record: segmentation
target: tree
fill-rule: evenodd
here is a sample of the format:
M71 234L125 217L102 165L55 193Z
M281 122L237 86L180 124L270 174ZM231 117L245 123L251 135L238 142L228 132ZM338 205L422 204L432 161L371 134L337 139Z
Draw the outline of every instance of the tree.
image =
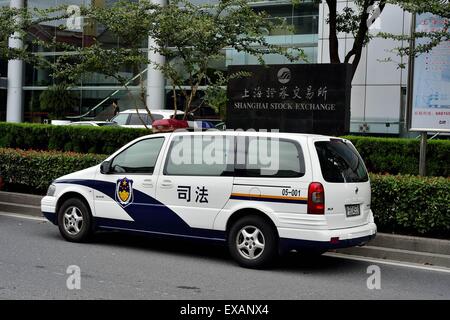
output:
M223 0L214 5L204 4L196 5L184 0L176 0L163 7L145 0L137 2L121 1L107 7L86 6L80 9L86 21L95 21L100 24L109 32L120 39L123 45L119 47L106 47L95 38L89 46L78 47L68 43L59 42L54 39L48 42L36 41L36 44L46 47L56 47L67 53L56 57L53 61L43 61L34 63L51 69L51 74L57 84L75 85L86 73L95 72L115 79L128 90L127 83L130 79L123 77L119 71L126 65L135 70L141 70L149 64L162 71L172 85L175 108L184 110L187 114L193 111L193 103L201 84L213 84L213 79L208 74L209 65L215 59L224 57L223 52L225 48L254 55L262 63L265 54L279 54L287 57L290 61L305 60L305 56L302 50L289 49L266 42L266 35L281 24L277 21L269 20L267 14L254 11L245 0ZM165 62L149 61L145 52L141 49L150 35L155 43L149 49L166 57ZM26 11L20 11L27 23L7 30L12 33L17 27L25 34L32 21L32 14ZM41 19L52 19L52 13L66 13L67 7L57 7L45 12L39 12ZM146 103L143 76L138 80L141 87L140 99L151 118L151 113ZM220 78L224 86L231 75L222 74ZM176 91L181 92L184 101L183 106L177 99ZM25 56L28 60L40 58L31 54ZM244 73L232 76L245 76ZM60 15L54 21L61 19ZM58 27L64 29L64 24Z
M443 29L430 32L418 32L412 35L417 38L419 37L431 39L426 45L419 46L410 51L410 47L404 47L400 46L392 49L402 56L407 56L411 54L418 55L424 52L427 52L440 43L449 39L448 24L448 20L450 12L450 5L448 1L436 0L354 0L354 8L347 6L339 13L337 9L337 0L326 0L329 11L327 22L329 26L329 54L331 63L350 63L352 66L352 75L354 76L360 60L363 47L370 41L369 28L375 19L381 16L385 8L386 4L393 4L398 6L411 13L420 13L429 12L440 16L447 19ZM355 40L352 47L342 60L339 54L338 40L337 36L338 32L343 32L352 34ZM409 41L411 36L396 35L387 33L378 33L376 36L402 41ZM405 66L399 64L400 68Z
M29 41L28 45L25 45L23 49L14 48L10 48L8 42L10 37L21 39L25 39L29 33L32 26L46 22L56 21L67 18L70 14L66 10L66 6L57 6L46 9L42 9L34 8L32 11L27 8L12 8L4 6L6 7L0 7L0 59L5 60L21 59L36 66L44 66L49 67L49 64L43 59L33 54L30 49L33 44L40 44L48 48L55 44L51 43L40 42L35 39Z
M438 28L434 28L429 31L415 31L410 35L399 35L382 32L377 35L386 39L392 39L398 41L405 41L409 43L413 40L423 39L420 44L413 47L407 46L397 46L391 50L401 57L405 56L408 57L414 56L416 57L421 54L430 52L433 48L442 43L450 40L449 24L450 16L450 4L448 1L436 0L429 0L425 1L421 0L411 0L405 1L393 0L389 0L390 3L398 5L407 11L413 14L431 13L442 18L442 25ZM405 68L405 63L397 63L400 68ZM391 57L384 60L385 61L392 61Z
M65 85L55 85L50 87L46 90L41 93L39 97L40 107L41 111L49 112L51 118L57 119L62 117L69 111L73 111L74 107L78 106L78 100Z
M352 67L352 76L354 76L361 58L362 49L370 40L368 32L372 20L382 13L386 4L386 0L355 0L355 9L348 6L344 8L342 12L338 12L337 7L337 0L325 0L329 9L329 15L327 21L329 25L329 54L331 63L341 63L341 58L339 56L339 46L337 36L338 32L345 32L354 35L354 42L352 47L342 61L344 63L350 63Z
M295 50L291 53L287 48L269 44L266 40L267 33L269 33L280 25L279 21L270 21L267 14L263 12L259 13L255 12L245 0L224 0L214 5L205 4L196 5L184 0L176 0L171 2L166 6L160 7L156 15L155 27L151 29L150 35L155 39L155 45L152 50L166 57L168 61L163 65L155 64L171 82L174 100L174 104L177 105L176 90L180 91L184 99L184 110L186 114L193 110L192 102L201 84L214 84L207 72L210 64L214 59L225 58L223 52L224 48L251 54L257 57L260 63L264 64L264 54L279 54L285 56L291 61L306 60L303 50ZM244 76L246 74L225 75L221 74L217 77L223 86L227 84L229 77ZM182 85L188 85L188 90L184 89Z

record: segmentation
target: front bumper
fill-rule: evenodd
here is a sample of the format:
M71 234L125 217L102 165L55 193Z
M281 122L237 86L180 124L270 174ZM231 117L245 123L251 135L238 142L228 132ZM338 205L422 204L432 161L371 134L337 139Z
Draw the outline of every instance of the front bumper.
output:
M375 223L371 222L361 226L342 229L330 230L305 230L301 229L279 228L280 242L280 251L288 251L294 249L308 248L309 249L321 249L325 250L342 248L363 245L375 237L377 230Z
M57 224L56 205L57 201L56 197L50 196L46 196L42 198L41 203L41 210L43 215L51 222L56 225Z

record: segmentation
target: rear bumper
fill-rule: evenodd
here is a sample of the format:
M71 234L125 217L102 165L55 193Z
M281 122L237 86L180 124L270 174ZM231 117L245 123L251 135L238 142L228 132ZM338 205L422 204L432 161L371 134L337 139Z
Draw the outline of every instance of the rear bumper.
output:
M377 230L376 224L372 222L361 226L343 229L331 230L307 230L297 229L279 228L280 242L280 251L286 251L304 248L324 249L328 250L363 245L375 237ZM332 237L334 239L338 238L338 241L331 242Z

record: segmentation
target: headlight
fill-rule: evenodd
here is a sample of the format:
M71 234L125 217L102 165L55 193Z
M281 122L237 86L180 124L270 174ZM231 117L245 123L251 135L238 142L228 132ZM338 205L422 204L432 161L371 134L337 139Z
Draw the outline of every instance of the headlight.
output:
M47 192L47 196L54 196L56 190L56 186L53 184L51 184L48 188Z

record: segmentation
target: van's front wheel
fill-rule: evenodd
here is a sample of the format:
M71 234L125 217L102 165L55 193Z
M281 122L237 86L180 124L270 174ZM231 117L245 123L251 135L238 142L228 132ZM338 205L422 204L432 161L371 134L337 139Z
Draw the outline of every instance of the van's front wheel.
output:
M276 256L278 251L277 244L277 236L272 226L259 216L247 216L238 220L231 228L228 237L228 244L231 256L242 266L249 268L258 268L266 266L270 264Z
M58 212L58 225L61 235L67 240L73 242L82 242L87 241L92 232L92 221L90 213L88 208L84 202L77 198L70 198L63 203L60 208Z

